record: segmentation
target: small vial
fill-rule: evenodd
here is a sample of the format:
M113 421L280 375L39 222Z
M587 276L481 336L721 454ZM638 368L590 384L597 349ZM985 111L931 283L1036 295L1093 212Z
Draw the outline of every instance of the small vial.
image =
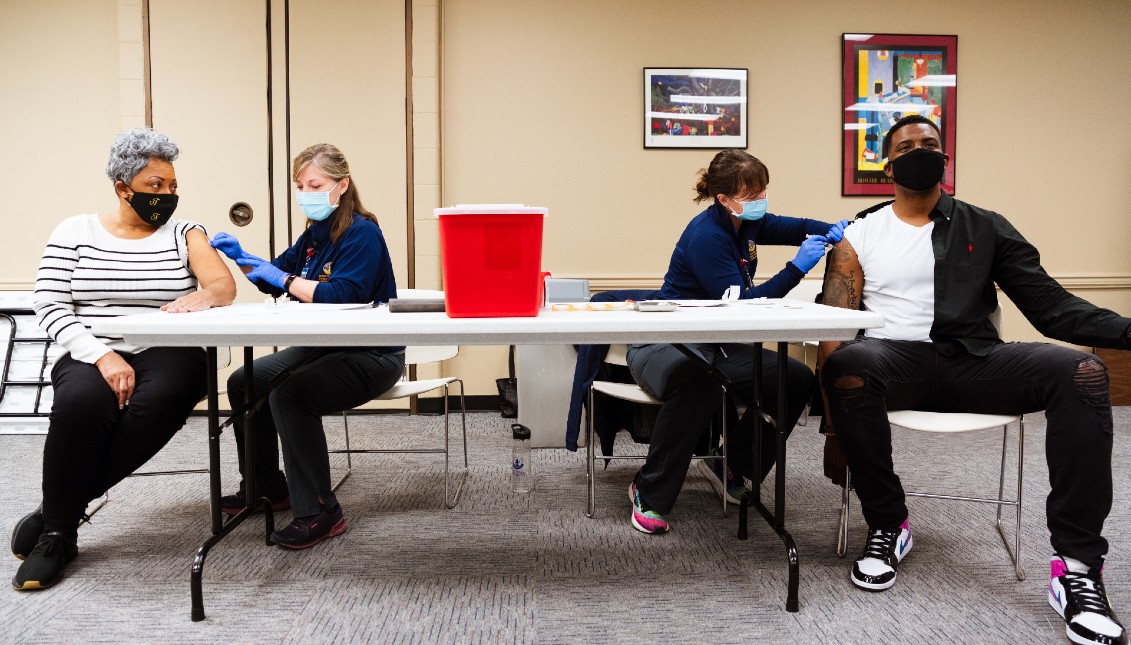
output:
M512 490L517 493L527 493L533 491L535 486L533 474L531 468L531 432L529 428L517 423L511 425L513 438L511 462L512 466Z

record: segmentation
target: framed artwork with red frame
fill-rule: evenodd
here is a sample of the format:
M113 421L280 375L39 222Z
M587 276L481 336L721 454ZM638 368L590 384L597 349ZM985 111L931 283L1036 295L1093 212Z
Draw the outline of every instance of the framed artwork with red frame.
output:
M941 131L943 151L950 156L941 187L952 196L955 190L956 88L957 52L957 35L850 34L843 35L842 82L842 195L895 195L892 181L883 172L885 161L882 149L884 135L896 120L910 114L920 114L935 123Z

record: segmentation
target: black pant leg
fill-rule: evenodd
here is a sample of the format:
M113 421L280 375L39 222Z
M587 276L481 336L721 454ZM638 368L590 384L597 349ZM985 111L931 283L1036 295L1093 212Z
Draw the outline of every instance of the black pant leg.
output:
M393 386L404 371L404 353L388 354L370 351L349 350L332 352L305 365L270 394L270 406L279 434L293 514L297 517L314 515L322 508L332 508L338 504L331 488L331 473L322 416L347 410L372 400Z
M898 527L908 516L902 484L893 467L891 427L887 417L888 409L927 409L934 391L936 353L932 343L864 339L843 344L827 358L822 369L822 383L828 399L827 413L832 419L868 526L874 529L892 530Z
M763 408L776 419L781 419L781 427L788 438L815 389L816 381L812 371L803 363L791 358L786 359L786 408L784 417L777 411L778 381L778 353L764 348L760 368L763 387ZM715 364L734 385L728 392L735 398L750 406L753 406L753 372L754 350L752 345L726 345L727 356ZM748 406L737 427L731 427L728 437L732 468L736 475L754 478L751 444L756 411ZM758 479L763 479L776 462L776 436L772 428L766 428L762 435L761 462L757 470Z
M998 347L986 358L962 356L942 360L938 404L941 409L953 408L971 412L1017 414L1044 410L1047 421L1045 448L1051 487L1046 503L1046 517L1054 550L1096 567L1101 565L1109 545L1101 535L1104 522L1111 509L1113 492L1111 464L1113 433L1107 371L1098 357L1069 348L1043 343L1011 343Z
M257 493L273 499L282 499L287 496L286 479L280 467L280 456L277 431L270 405L265 401L254 417L255 447L255 472ZM253 402L266 395L270 381L292 365L304 359L319 349L292 347L255 359L253 367L253 392L250 400ZM229 404L233 410L242 409L245 401L244 374L245 368L241 366L230 375L227 382ZM243 415L238 415L234 423L234 432L241 475L245 478L249 475L244 472L244 430ZM241 491L245 487L241 481Z
M663 402L654 424L647 459L636 479L637 489L642 500L655 511L662 514L669 514L682 488L698 439L706 433L722 401L722 386L671 344L655 344L629 349L628 363L634 379L646 392Z
M88 493L88 499L96 498L143 465L165 446L172 437L182 428L194 407L206 395L207 367L206 354L202 348L181 347L177 348L152 348L124 357L135 370L135 387L128 406L121 412L116 426L110 436L104 460L93 487Z
M893 529L907 517L902 485L892 469L890 427L885 416L888 408L1003 414L1019 414L1045 410L1047 420L1046 453L1052 489L1045 505L1054 550L1097 567L1108 550L1101 531L1112 504L1111 458L1113 433L1106 369L1096 357L1072 349L1043 343L1011 343L997 347L987 358L962 354L946 358L936 353L932 344L866 340L847 344L831 354L823 369L823 381L829 400L829 408L869 527Z
M66 353L52 368L52 383L54 395L48 431L45 441L42 469L43 511L47 529L74 532L90 499L87 493L93 489L110 444L109 440L120 415L117 398L94 365L76 360Z

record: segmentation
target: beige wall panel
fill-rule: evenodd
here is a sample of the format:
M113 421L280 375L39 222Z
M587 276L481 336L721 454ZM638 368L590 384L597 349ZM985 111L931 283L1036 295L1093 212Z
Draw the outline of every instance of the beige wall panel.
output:
M693 20L668 21L663 16L687 16L687 3L655 1L539 3L520 0L447 0L444 4L443 193L446 203L513 201L549 207L543 265L559 276L661 279L679 232L701 206L691 203L695 172L710 162L713 150L644 150L641 142L643 66L745 67L750 69L750 151L770 165L770 209L781 214L833 219L849 218L878 199L840 196L841 33L852 32L958 34L959 67L957 170L958 197L1005 214L1041 250L1045 267L1055 276L1131 276L1131 255L1124 250L1131 228L1126 212L1126 174L1131 165L1131 130L1117 119L1131 101L1130 2L1106 0L1070 5L1052 0L999 2L957 1L920 13L899 2L873 2L864 17L857 5L829 0L802 3L706 2L695 5ZM1124 313L1131 312L1131 291L1080 292ZM793 256L793 250L761 250L760 275L769 277ZM1008 326L1015 339L1035 339L1036 334L1020 316ZM699 35L686 26L704 24Z
M0 215L0 228L6 241L6 252L0 255L0 289L30 289L48 236L59 222L69 216L117 208L113 188L104 171L110 145L119 127L119 87L118 12L116 0L69 2L62 0L0 0L0 192L6 197Z
M294 154L315 143L328 142L338 146L347 158L366 207L377 216L389 247L398 285L407 287L407 203L405 157L405 61L404 2L390 1L337 0L331 1L291 0L291 73L292 147ZM305 219L296 205L292 219L296 235L305 225Z
M153 127L173 138L182 149L176 167L181 190L177 216L203 224L211 236L223 230L238 237L246 250L257 255L268 256L269 207L267 185L266 55L265 8L261 2L227 2L223 0L150 0L150 12ZM230 208L235 202L247 202L255 213L250 225L236 228L227 217ZM236 275L240 301L260 301L265 297L229 263ZM286 247L276 243L276 253Z
M182 153L175 165L180 186L177 216L203 224L211 237L222 230L236 236L248 252L268 257L270 222L267 183L267 133L265 5L261 2L228 2L224 0L150 0L150 14L153 127L175 139ZM267 298L242 276L235 264L228 261L238 288L237 302L260 302ZM255 213L252 222L243 228L232 225L227 213L235 202L249 203ZM243 364L242 348L232 348L231 366L220 374L222 384L231 370ZM285 217L285 210L276 202L276 217ZM276 239L276 254L287 244ZM261 347L256 355L271 351Z

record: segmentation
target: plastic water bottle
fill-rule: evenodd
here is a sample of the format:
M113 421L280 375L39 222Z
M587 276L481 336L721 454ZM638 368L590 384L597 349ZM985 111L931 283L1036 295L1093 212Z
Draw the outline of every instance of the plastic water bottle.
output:
M535 486L533 474L531 470L531 433L530 429L520 424L512 424L513 443L512 448L512 490L517 493L527 493L533 491Z

